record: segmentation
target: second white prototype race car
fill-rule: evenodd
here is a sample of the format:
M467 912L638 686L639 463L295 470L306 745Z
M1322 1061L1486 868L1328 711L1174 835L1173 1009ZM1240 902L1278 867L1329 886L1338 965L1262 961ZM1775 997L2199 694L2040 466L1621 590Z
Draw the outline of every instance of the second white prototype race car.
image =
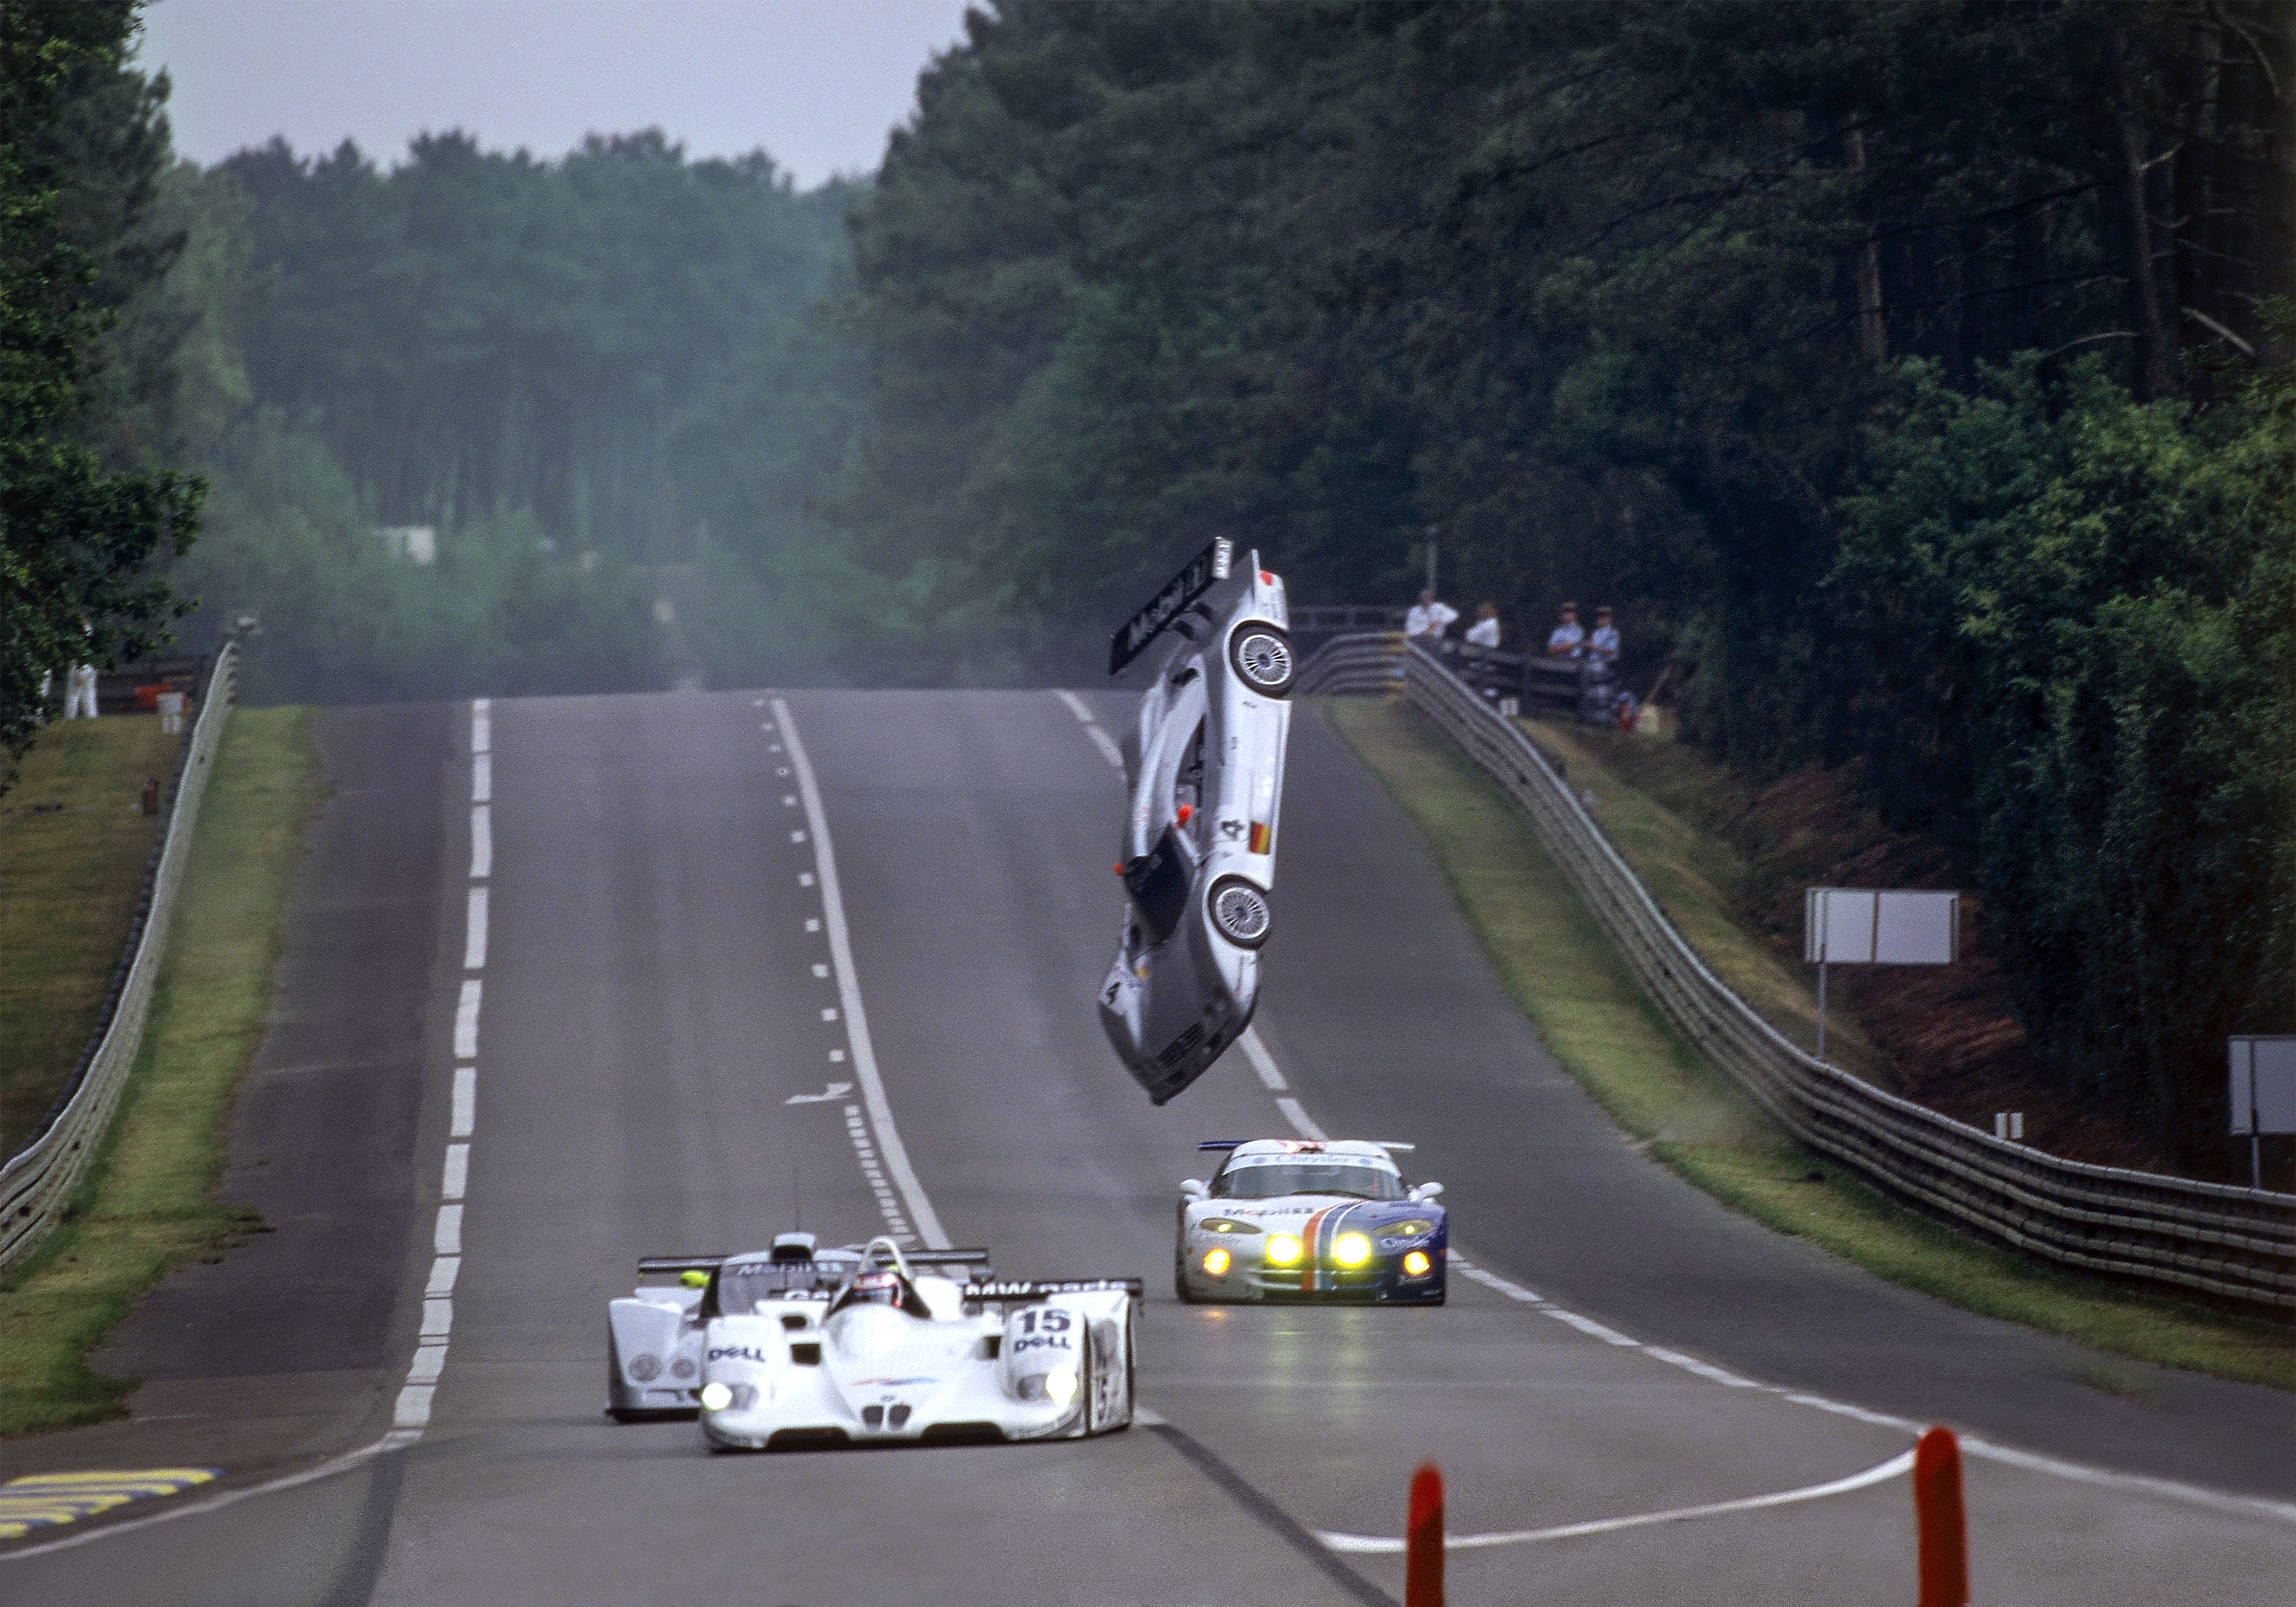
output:
M1133 1307L1143 1292L1137 1278L1010 1283L991 1277L985 1250L906 1252L884 1236L862 1247L822 1250L808 1234L783 1234L765 1253L730 1257L647 1258L641 1273L680 1275L678 1289L642 1289L610 1307L610 1408L619 1416L693 1410L710 1449L779 1449L898 1442L957 1443L1080 1438L1128 1428L1133 1415ZM652 1387L689 1363L684 1401ZM981 1275L959 1283L942 1268L976 1266Z
M1120 872L1128 896L1116 955L1099 994L1099 1015L1116 1052L1158 1106L1189 1086L1249 1025L1257 1004L1261 947L1272 927L1271 897L1294 666L1283 583L1251 553L1242 575L1234 574L1232 544L1217 540L1115 635L1109 666L1115 675L1168 632L1177 642L1142 701L1129 758L1131 794Z

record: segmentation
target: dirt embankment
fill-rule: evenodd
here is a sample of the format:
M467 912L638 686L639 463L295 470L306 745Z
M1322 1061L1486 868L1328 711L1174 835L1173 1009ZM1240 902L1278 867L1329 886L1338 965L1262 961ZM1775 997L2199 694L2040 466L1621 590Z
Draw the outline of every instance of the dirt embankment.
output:
M1800 963L1804 890L1811 885L1962 890L1964 916L1960 962L1949 967L1837 967L1828 990L1889 1061L1894 1082L1905 1096L1990 1132L1995 1112L2022 1111L2025 1143L2069 1159L2148 1170L2173 1170L2169 1157L2144 1136L2053 1085L2038 1074L2001 971L1988 909L1946 844L1890 829L1859 800L1854 770L1805 771L1757 785L1676 744L1594 732L1604 767L1693 826L1725 841L1744 866L1731 901L1764 946L1789 963Z

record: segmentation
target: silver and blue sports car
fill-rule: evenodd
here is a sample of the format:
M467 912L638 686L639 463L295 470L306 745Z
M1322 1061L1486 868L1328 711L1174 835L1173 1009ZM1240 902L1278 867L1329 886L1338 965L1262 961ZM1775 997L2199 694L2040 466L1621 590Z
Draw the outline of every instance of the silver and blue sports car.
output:
M1175 1267L1176 1292L1182 1301L1345 1300L1440 1306L1447 1293L1447 1217L1434 1198L1443 1191L1437 1182L1406 1187L1390 1152L1411 1146L1357 1141L1220 1140L1199 1147L1228 1153L1211 1180L1188 1179L1181 1185Z

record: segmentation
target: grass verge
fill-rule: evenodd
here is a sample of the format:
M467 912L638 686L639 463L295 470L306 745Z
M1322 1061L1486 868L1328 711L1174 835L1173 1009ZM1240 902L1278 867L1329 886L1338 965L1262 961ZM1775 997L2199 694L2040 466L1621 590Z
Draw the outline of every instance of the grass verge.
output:
M86 1354L144 1292L187 1259L217 1255L237 1234L261 1229L259 1220L214 1198L227 1149L224 1127L238 1078L257 1047L267 1008L289 885L308 821L324 795L308 709L234 710L209 784L143 1046L113 1124L61 1226L32 1259L0 1284L0 1436L88 1423L120 1414L135 1382L95 1373Z
M41 731L15 784L0 801L0 1155L12 1154L31 1137L67 1081L97 1023L112 974L128 937L158 820L141 812L140 793L147 778L167 783L182 739L161 733L156 715L53 722Z
M1512 993L1558 1060L1651 1154L1726 1204L1779 1231L1799 1235L1881 1276L1980 1314L2011 1320L2138 1360L2296 1390L2296 1342L2285 1332L2121 1289L2101 1281L2045 1270L1899 1207L1827 1161L1801 1150L1697 1056L1646 999L1510 800L1401 701L1337 698L1323 703L1332 724L1426 835L1460 902ZM2111 1394L2142 1391L2142 1378L2093 1365L2071 1375ZM1729 926L1726 910L1694 910L1697 929ZM1721 898L1718 890L1702 895L1682 877L1673 899Z

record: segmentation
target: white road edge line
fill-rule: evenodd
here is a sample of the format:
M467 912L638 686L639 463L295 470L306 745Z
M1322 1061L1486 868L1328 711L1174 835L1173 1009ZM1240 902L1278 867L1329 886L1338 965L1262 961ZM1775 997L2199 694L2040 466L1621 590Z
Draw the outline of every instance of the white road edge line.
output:
M1286 1119L1302 1137L1317 1141L1325 1141L1329 1136L1308 1117L1300 1101L1291 1096L1278 1096L1275 1103Z
M1086 734L1107 762L1122 775L1125 769L1121 750L1097 721L1093 710L1074 693L1065 690L1056 690L1054 695L1063 702L1082 726Z
M1915 1458L1910 1449L1860 1472L1817 1485L1771 1494L1656 1513L1518 1531L1447 1536L1446 1550L1466 1550L1595 1535L1664 1523L1757 1511L1851 1493L1910 1472ZM1333 1552L1375 1554L1398 1554L1406 1549L1401 1538L1318 1531L1316 1537Z
M950 1245L932 1204L914 1172L898 1133L875 1059L855 968L832 846L816 775L786 701L776 695L771 704L797 780L812 840L826 931L855 1074L860 1084L876 1146L906 1207L906 1214L928 1248L943 1250Z
M1277 1093L1288 1092L1289 1086L1278 1066L1259 1035L1255 1025L1247 1025L1238 1040L1246 1058L1266 1088Z
M471 834L472 840L470 876L471 880L483 880L490 876L492 851L489 804L473 804L471 812Z
M488 888L481 883L468 889L466 910L466 932L463 967L467 972L484 969L488 939Z

